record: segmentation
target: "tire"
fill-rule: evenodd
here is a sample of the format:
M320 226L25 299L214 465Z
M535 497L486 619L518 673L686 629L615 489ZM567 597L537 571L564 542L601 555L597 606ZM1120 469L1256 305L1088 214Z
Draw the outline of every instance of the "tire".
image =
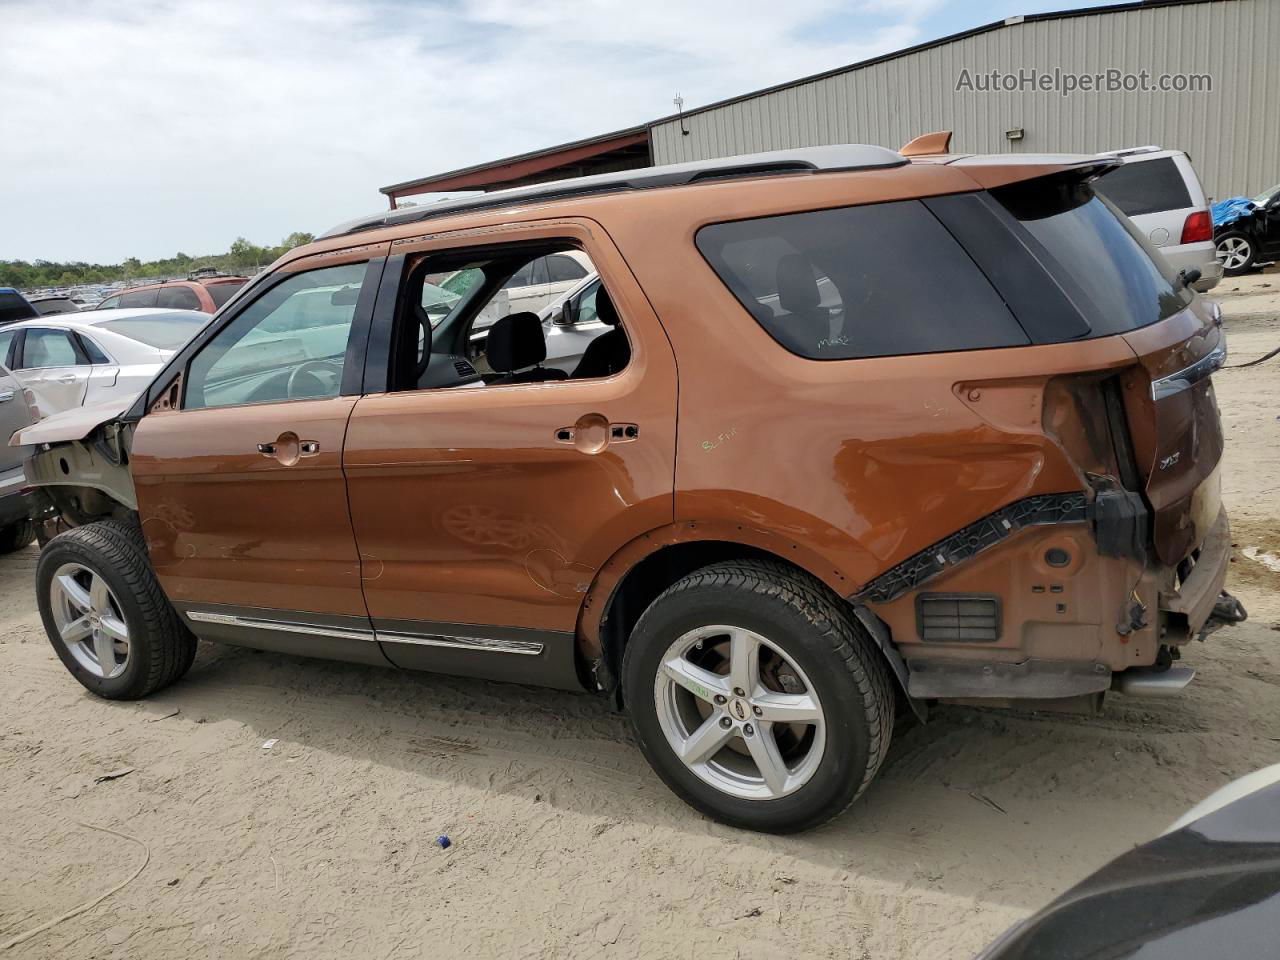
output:
M30 520L22 520L0 529L0 554L9 554L25 547L32 543L36 538L36 525Z
M868 786L883 761L891 737L895 703L891 680L882 658L840 600L816 579L776 561L745 560L715 564L691 573L662 593L641 616L626 647L623 665L624 695L641 748L658 775L682 799L712 818L735 827L771 833L789 833L816 827L845 811ZM789 724L778 719L784 707L816 716L818 722ZM742 643L743 663L751 664L749 650L758 649L759 662L739 672L736 649ZM705 761L686 763L676 750L681 746L692 759L705 754ZM771 759L772 783L756 757Z
M48 638L67 669L87 690L107 699L140 699L172 683L186 673L194 659L197 642L164 595L148 561L145 545L136 529L115 521L101 521L75 528L52 538L42 551L36 569L37 602ZM62 640L64 626L72 640Z
M1224 263L1224 274L1228 276L1237 276L1252 270L1257 260L1257 245L1253 238L1241 232L1233 231L1224 234L1215 239L1215 247L1218 259ZM1233 262L1234 266L1227 267L1228 262Z

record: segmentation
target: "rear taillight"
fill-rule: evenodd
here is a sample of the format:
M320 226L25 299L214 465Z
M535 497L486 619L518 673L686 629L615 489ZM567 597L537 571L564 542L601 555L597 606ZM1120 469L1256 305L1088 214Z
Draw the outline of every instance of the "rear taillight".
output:
M1200 211L1190 214L1185 220L1180 242L1182 244L1194 243L1211 241L1213 232L1210 214L1206 211Z

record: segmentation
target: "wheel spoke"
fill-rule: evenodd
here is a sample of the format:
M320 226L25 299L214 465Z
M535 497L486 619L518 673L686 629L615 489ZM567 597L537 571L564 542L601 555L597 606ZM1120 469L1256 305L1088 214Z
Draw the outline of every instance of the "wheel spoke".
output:
M113 615L104 615L100 621L100 627L101 631L114 640L128 642L129 638L126 624L121 620Z
M104 578L94 573L90 582L89 595L92 610L100 615L106 615L111 613L110 594Z
M82 616L65 624L59 631L62 639L68 643L80 642L90 635L91 629L87 616Z
M771 793L776 796L784 793L788 772L773 734L771 724L761 723L756 726L755 735L744 738L751 756Z
M713 713L703 723L682 745L679 752L682 760L687 764L691 765L702 762L714 755L733 736L733 729L722 727L718 713Z
M89 592L78 583L71 574L63 574L57 578L59 587L70 602L77 607L86 612L91 609L92 604Z
M716 674L694 665L682 656L677 656L669 659L663 663L662 669L668 678L700 699L712 704L716 695L725 696L729 692L724 678Z
M114 644L112 638L105 633L100 631L94 639L95 654L99 662L103 677L109 677L116 667Z
M743 690L749 697L759 684L759 665L760 643L757 637L745 631L735 630L730 636L730 663L729 678L733 687Z
M821 721L822 713L816 702L808 693L800 694L787 694L770 692L753 698L753 704L760 709L760 718L766 722L814 724Z

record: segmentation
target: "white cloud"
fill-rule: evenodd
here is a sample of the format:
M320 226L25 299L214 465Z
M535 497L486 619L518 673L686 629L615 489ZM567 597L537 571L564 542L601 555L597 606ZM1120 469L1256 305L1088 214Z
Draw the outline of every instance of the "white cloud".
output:
M892 50L920 39L920 24L943 0L790 0L710 0L698 3L542 0L460 0L448 3L309 0L305 3L105 0L93 3L0 1L0 94L6 131L0 142L0 258L102 260L222 250L240 233L258 242L274 242L293 229L314 230L380 206L379 186L638 123L670 112L677 90L690 107Z

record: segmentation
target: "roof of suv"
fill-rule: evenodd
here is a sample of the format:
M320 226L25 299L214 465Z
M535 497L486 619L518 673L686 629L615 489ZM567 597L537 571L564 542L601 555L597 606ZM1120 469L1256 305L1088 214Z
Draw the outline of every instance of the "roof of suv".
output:
M370 243L412 235L407 229L423 221L499 211L508 207L633 195L642 191L664 192L660 188L683 188L732 182L748 183L779 176L808 181L810 174L864 174L893 178L899 193L918 180L909 171L922 165L952 167L968 175L960 181L950 177L951 186L934 190L923 188L919 195L974 190L1041 176L1068 169L1096 168L1100 171L1118 164L1119 160L1093 155L1029 155L924 154L909 158L881 146L846 144L777 151L651 167L532 185L377 213L341 224L320 235L315 244L296 248L285 257L286 261L311 252L341 248L341 240L359 235L359 242Z

